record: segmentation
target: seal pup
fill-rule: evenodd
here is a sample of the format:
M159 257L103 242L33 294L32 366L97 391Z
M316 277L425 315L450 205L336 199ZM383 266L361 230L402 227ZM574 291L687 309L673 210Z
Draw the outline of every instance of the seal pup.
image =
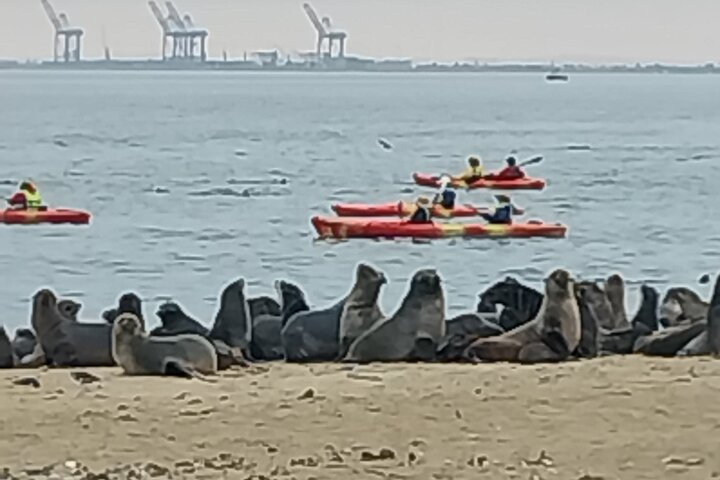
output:
M344 361L365 363L374 361L435 360L438 345L445 333L445 306L444 295L440 277L434 269L423 269L418 271L411 277L409 289L397 311L389 318L378 321L351 344Z
M465 357L472 361L518 361L522 363L557 362L565 359L578 347L581 336L581 318L576 296L574 281L566 270L556 269L545 280L545 295L537 316L531 321L499 336L476 340L465 352Z
M136 315L129 313L125 313L118 316L114 323L112 331L112 355L115 361L127 375L168 375L200 378L204 375L212 375L217 374L217 357L214 348L208 340L198 335L191 334L163 337L150 337L142 330L142 323Z
M53 292L47 289L43 289L34 294L31 317L31 324L37 335L38 343L45 355L47 362L57 366L110 366L114 365L111 353L111 326L104 323L83 323L66 319L59 311L57 298Z
M524 285L510 275L504 279L497 282L479 295L479 302L477 308L477 313L495 312L498 304L504 307L500 315L499 322L504 331L509 331L535 318L539 310L544 296L534 289Z
M607 296L609 302L612 308L613 315L611 324L609 326L608 330L614 330L626 328L630 326L627 317L625 309L625 284L623 278L618 274L613 274L607 278L604 284L604 290Z
M701 299L698 294L686 287L675 287L668 290L661 304L661 314L660 323L665 327L669 327L706 320L708 308L708 304Z
M34 352L37 344L37 337L31 329L24 328L20 328L16 330L12 345L13 352L17 359L21 360Z
M252 326L250 314L244 291L245 285L245 281L241 278L231 283L224 288L220 296L218 309L212 329L210 331L210 338L222 341L232 348L236 347L246 352L251 340L251 330Z
M13 352L12 344L6 332L4 327L0 326L0 368L11 368L15 365L16 361Z
M498 317L496 313L469 313L459 315L453 318L446 320L446 333L438 346L437 359L444 362L464 360L463 353L471 343L480 338L485 338L502 334L504 331L498 322Z
M298 286L281 280L277 285L281 292L284 323L281 333L281 339L286 362L302 362L333 361L337 359L339 351L339 322L347 296L331 306L320 310L306 310L307 306L304 295Z
M355 282L343 307L339 322L339 357L344 357L349 347L359 336L384 317L378 305L378 299L382 286L388 283L383 273L364 263L359 263L356 269Z

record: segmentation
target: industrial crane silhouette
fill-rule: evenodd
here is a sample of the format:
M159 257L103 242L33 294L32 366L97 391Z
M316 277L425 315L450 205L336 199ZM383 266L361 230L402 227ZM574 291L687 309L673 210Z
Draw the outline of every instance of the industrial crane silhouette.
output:
M70 26L67 15L64 13L57 14L48 0L41 0L42 5L55 30L54 34L53 55L54 62L58 62L60 57L59 51L61 43L61 37L64 42L63 58L65 62L75 61L79 63L81 54L81 41L84 31L80 28Z
M332 59L333 44L337 41L339 44L339 51L338 56L342 59L345 55L345 43L347 36L345 32L332 29L331 22L329 17L323 17L321 22L314 9L308 3L304 3L303 7L308 17L315 28L318 34L316 55L319 60L323 58L322 45L327 38L328 47L327 54Z
M150 0L148 4L163 32L162 45L162 57L163 61L167 60L167 54L168 38L172 39L172 59L183 58L193 59L199 56L200 60L204 62L207 58L206 41L208 34L207 30L195 27L191 17L187 14L182 18L175 7L170 1L166 2L166 6L168 10L168 14L166 17L154 1ZM199 53L197 53L198 47L199 42Z

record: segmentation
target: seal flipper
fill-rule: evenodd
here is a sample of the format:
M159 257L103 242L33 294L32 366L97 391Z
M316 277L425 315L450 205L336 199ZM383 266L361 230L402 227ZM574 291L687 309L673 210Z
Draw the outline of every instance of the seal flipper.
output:
M197 372L183 360L173 357L169 357L164 360L162 371L164 376L173 376L192 379L197 375Z

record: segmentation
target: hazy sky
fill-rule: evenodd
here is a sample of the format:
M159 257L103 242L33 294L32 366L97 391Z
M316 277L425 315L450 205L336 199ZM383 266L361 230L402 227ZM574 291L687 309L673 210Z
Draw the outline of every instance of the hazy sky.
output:
M321 0L311 0L320 16L330 16L334 26L348 32L348 54L378 57L410 57L421 60L432 59L443 61L477 59L491 61L502 60L611 62L655 61L685 63L720 62L720 0ZM231 57L240 57L245 52L277 48L286 53L313 50L315 42L315 33L301 8L302 0L175 0L181 14L190 13L196 24L210 29L209 56L220 57L225 49ZM66 12L72 24L85 28L84 57L101 57L103 49L103 32L114 57L158 57L160 48L160 29L144 0L50 0L58 12ZM51 58L52 28L38 0L0 0L0 58Z

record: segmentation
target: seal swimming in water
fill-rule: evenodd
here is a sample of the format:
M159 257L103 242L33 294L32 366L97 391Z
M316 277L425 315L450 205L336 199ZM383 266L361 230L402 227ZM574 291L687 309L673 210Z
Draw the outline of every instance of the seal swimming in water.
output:
M440 277L434 269L423 269L418 271L411 277L409 290L395 314L389 318L378 321L351 344L344 361L365 363L374 361L435 360L438 345L445 333L445 300Z
M465 352L465 356L472 361L518 361L522 363L557 362L565 359L578 347L581 336L581 318L576 296L574 281L566 270L556 269L545 279L545 295L537 316L531 321L499 336L476 340Z
M135 314L125 313L118 316L115 320L112 331L112 355L115 361L127 375L176 375L190 377L200 377L199 373L207 376L217 374L217 357L214 348L208 340L198 335L191 334L163 337L150 337L142 330L142 322Z
M378 299L382 286L386 284L387 280L384 274L364 263L359 263L356 269L355 282L343 307L339 322L339 358L344 357L350 345L362 334L378 321L385 318L378 305Z
M522 284L512 277L508 276L504 279L497 282L479 295L479 302L477 308L477 313L484 313L495 312L495 305L499 304L504 307L499 319L500 326L507 332L535 318L540 308L544 296L532 288Z
M286 361L293 362L333 361L337 359L339 350L339 322L347 296L331 306L325 309L310 311L303 293L297 286L285 281L280 281L276 284L280 292L281 304L283 311L283 325L281 333L282 344Z
M105 323L83 323L69 320L59 313L57 298L54 293L47 289L43 289L34 294L31 318L31 324L37 335L39 344L45 354L47 361L57 366L110 366L114 365L111 353L111 326Z
M248 349L251 339L251 330L252 326L249 308L244 292L245 282L242 278L231 283L224 288L219 299L219 305L213 326L210 332L210 337L219 340L223 342L232 348L240 348L244 353Z

